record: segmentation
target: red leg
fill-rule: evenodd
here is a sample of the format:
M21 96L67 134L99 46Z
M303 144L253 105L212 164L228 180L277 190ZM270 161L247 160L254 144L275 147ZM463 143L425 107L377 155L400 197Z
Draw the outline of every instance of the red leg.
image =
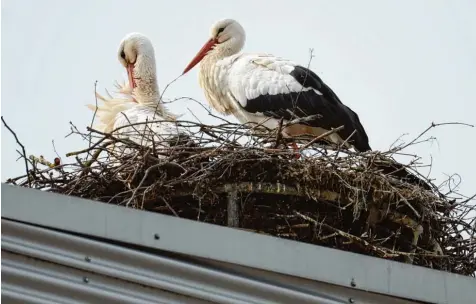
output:
M301 155L299 152L299 148L295 142L293 142L292 141L291 146L296 153L295 154L295 158L298 159L302 156Z

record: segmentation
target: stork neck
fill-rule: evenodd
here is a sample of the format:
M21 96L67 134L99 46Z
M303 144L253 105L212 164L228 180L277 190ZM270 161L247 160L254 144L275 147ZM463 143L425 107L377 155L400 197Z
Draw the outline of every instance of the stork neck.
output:
M240 52L244 45L244 39L241 37L233 37L228 40L222 43L216 45L214 49L210 52L211 54L209 55L215 55L218 59L219 60L229 56L231 56L239 52Z
M134 92L137 102L142 103L159 102L160 95L157 81L156 72L156 67L154 55L153 53L149 54L143 54L138 57L134 66L134 74L136 86Z
M207 100L212 107L219 112L226 115L233 113L235 109L233 103L229 98L226 92L228 92L227 87L227 78L229 74L229 71L232 66L229 63L228 58L233 58L234 52L221 52L218 50L214 49L206 55L200 63L199 76L199 84L203 89Z
M215 69L220 67L216 67L216 63L221 60L232 55L236 54L239 50L233 49L226 41L225 43L216 45L215 48L208 52L206 56L202 60L200 64L200 73L211 73L210 69L214 68Z

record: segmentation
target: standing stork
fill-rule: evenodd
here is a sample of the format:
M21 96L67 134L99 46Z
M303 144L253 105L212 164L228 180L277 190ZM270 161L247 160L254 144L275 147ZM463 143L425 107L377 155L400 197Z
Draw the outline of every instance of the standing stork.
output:
M101 106L87 105L91 110L95 111L99 122L96 127L103 132L112 133L120 138L127 138L141 145L150 146L154 143L158 145L165 142L168 147L179 135L185 137L184 131L178 128L174 122L176 117L167 110L161 100L156 74L155 52L152 43L145 35L138 33L130 33L123 38L120 44L118 52L118 58L121 64L127 69L129 84L118 87L122 97L115 97L105 98L97 93L97 97L105 103ZM163 120L160 122L148 122Z
M289 60L268 54L241 53L246 37L243 27L234 19L223 19L218 21L211 27L209 39L184 70L183 75L200 62L199 82L210 105L219 112L226 115L232 114L242 123L254 122L272 129L278 127L281 119L286 122L299 118L314 116L314 119L283 128L283 137L289 137L304 135L321 136L335 128L343 126L342 130L323 137L326 141L362 152L371 150L368 137L356 113L342 103L330 87L317 75L309 69ZM382 165L383 171L419 184L423 184L427 190L429 186L416 176L406 171L401 164L390 165Z
M312 120L292 125L283 129L283 137L289 137L305 135L319 136L342 125L344 129L323 138L335 144L344 144L348 147L352 146L359 151L365 151L370 150L367 135L359 120L358 115L340 101L336 94L312 71L289 60L267 54L261 54L239 53L244 46L246 34L243 28L237 21L230 19L225 19L217 22L212 26L209 39L183 72L185 74L201 61L199 73L199 82L210 105L219 112L227 115L232 114L242 123L255 122L271 129L276 128L279 124L280 118L285 123L297 118L316 116Z

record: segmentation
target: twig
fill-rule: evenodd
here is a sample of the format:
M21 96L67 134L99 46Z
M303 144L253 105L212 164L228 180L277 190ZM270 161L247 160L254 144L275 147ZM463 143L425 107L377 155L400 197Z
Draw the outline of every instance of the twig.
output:
M22 156L24 159L26 174L28 181L28 185L31 189L31 180L29 172L28 162L27 160L25 148L24 146L19 140L16 133L13 131L5 121L2 115L1 118L1 119L4 125L10 132L14 137L16 141L17 144L21 147L22 151Z
M99 145L105 140L109 137L103 137L93 145L85 149L73 152L66 153L66 157L74 156L79 155L84 153L89 152L96 148Z
M142 185L146 179L149 175L151 171L152 170L164 165L164 163L158 163L160 164L156 164L148 168L145 172L144 176L141 180L139 184L134 190L131 196L126 205L127 206L129 206L134 198L138 190L139 189L143 186ZM175 210L165 201L171 212L177 217L179 217L179 216Z
M430 126L418 135L418 136L408 143L400 148L402 150L413 144L431 129L436 127L448 125L459 125L471 127L473 127L475 126L470 124L457 122L437 123L432 122Z
M297 118L290 121L285 124L284 127L287 127L295 124L299 124L315 120L316 119L321 117L320 113L315 115L312 115L300 118Z
M344 128L344 126L340 126L338 127L330 130L316 137L308 143L301 147L300 151L302 151L304 150L316 142L330 135L338 132Z
M391 250L377 247L362 239L358 237L340 230L336 228L322 222L320 223L313 219L305 215L298 212L299 211L294 211L294 214L298 216L307 221L311 222L317 226L319 225L324 227L348 239L353 242L361 244L371 249L380 255L384 257L392 257L400 255Z
M98 108L97 90L97 85L98 81L96 80L94 83L94 87L95 105L95 110L90 124L90 128L93 128L94 123ZM89 147L91 147L92 139L92 134L90 131L89 136Z
M57 168L62 163L61 158L58 152L57 151L54 140L52 140L52 143L53 149L57 157L56 159L55 157L54 163Z
M274 147L275 149L279 147L280 142L282 138L282 133L283 123L284 119L282 117L279 121L279 122L277 130L275 143Z

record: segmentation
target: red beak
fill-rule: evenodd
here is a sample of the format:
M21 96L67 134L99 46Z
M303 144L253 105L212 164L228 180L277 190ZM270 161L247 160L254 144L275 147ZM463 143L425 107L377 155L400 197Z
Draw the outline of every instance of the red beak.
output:
M186 73L190 70L202 60L210 49L218 43L217 39L213 38L212 38L208 40L197 54L185 69L182 75Z
M134 64L130 64L130 62L127 66L127 70L129 82L129 84L133 90L136 86L135 79L134 80L133 74Z
M137 86L134 77L133 72L134 66L134 64L129 63L127 66L127 70L129 82L129 84L133 90L136 86ZM137 102L135 98L132 99L134 100L132 101Z

